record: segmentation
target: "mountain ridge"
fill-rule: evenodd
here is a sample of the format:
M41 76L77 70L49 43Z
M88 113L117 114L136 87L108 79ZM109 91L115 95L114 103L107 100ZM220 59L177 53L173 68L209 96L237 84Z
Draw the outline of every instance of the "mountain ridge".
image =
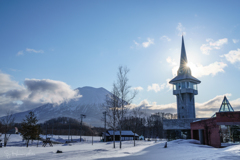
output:
M76 99L72 99L68 101L66 101L60 104L54 104L48 103L27 111L21 112L20 112L13 114L16 123L20 123L30 111L33 111L36 115L38 119L38 123L42 123L53 118L62 117L69 117L77 119L81 119L80 118L81 113L86 115L86 119L82 120L90 125L100 127L98 126L103 126L103 122L100 121L102 116L102 105L105 101L106 95L111 93L103 87L97 88L92 87L88 86L84 86L86 87L79 87L74 90L79 90L79 94L83 96L81 97Z

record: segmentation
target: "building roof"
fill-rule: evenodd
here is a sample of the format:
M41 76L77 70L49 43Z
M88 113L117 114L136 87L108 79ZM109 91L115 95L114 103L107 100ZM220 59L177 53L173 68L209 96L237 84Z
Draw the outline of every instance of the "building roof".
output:
M219 112L234 112L234 110L226 97L225 95L221 105L219 109ZM215 114L211 117L216 117L216 112Z
M234 111L231 105L225 95L224 98L220 107L219 112L234 112Z
M121 135L125 136L129 135L134 136L134 133L130 130L123 130L121 133ZM113 130L109 130L107 131L111 137L113 134ZM120 135L120 131L115 131L115 135ZM138 136L137 132L136 134L135 132L135 136Z
M188 67L187 62L188 64L187 57L184 43L184 39L182 35L182 42L181 51L180 64L177 74L178 75L169 82L171 84L173 84L179 81L186 80L194 82L192 83L197 83L197 84L201 83L201 81L191 75L191 69Z

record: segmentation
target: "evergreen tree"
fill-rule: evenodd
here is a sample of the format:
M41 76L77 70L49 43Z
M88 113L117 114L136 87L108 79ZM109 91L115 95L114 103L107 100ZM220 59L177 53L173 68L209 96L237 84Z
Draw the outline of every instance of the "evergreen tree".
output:
M27 148L28 146L29 140L33 140L38 138L39 136L39 132L38 130L39 128L37 124L38 121L36 115L35 116L34 112L30 111L28 115L26 115L26 119L24 119L21 125L22 129L22 135L25 140L26 140Z

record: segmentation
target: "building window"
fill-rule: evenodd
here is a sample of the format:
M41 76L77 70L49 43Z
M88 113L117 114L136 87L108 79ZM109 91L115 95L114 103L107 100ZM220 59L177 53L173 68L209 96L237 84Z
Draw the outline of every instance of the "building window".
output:
M177 90L177 87L175 83L173 86L173 90Z
M197 90L197 84L194 84L193 87L194 90Z
M185 82L182 82L182 88L185 88Z
M181 89L181 83L178 83L178 89Z
M181 117L184 118L184 116Z
M184 109L184 107L181 108Z

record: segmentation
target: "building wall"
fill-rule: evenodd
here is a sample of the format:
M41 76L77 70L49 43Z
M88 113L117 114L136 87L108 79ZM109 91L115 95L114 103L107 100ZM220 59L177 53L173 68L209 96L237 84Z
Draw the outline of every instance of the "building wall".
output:
M240 123L240 113L239 111L237 112L217 112L215 118L210 118L205 120L194 122L191 123L191 138L199 140L198 130L203 129L204 131L204 139L205 144L210 145L217 148L221 147L220 130L220 125L239 125Z
M176 95L177 99L177 105L178 115L178 119L191 118L195 118L195 105L194 94L192 93L181 93Z
M191 118L187 119L187 118L185 119L171 119L163 120L163 129L166 130L186 130L191 129L191 127L190 123L193 123L191 122L198 120L202 120L206 118L199 119L201 118L194 118L196 119Z
M191 123L191 138L199 140L199 136L197 132L202 129L204 134L203 133L204 140L204 144L213 146L214 147L220 148L221 146L220 136L219 131L219 125L217 125L217 121L216 118L212 118L208 119Z
M232 125L236 124L234 125L240 124L240 111L236 111L238 112L220 112L216 113L217 123L217 124L224 125Z

